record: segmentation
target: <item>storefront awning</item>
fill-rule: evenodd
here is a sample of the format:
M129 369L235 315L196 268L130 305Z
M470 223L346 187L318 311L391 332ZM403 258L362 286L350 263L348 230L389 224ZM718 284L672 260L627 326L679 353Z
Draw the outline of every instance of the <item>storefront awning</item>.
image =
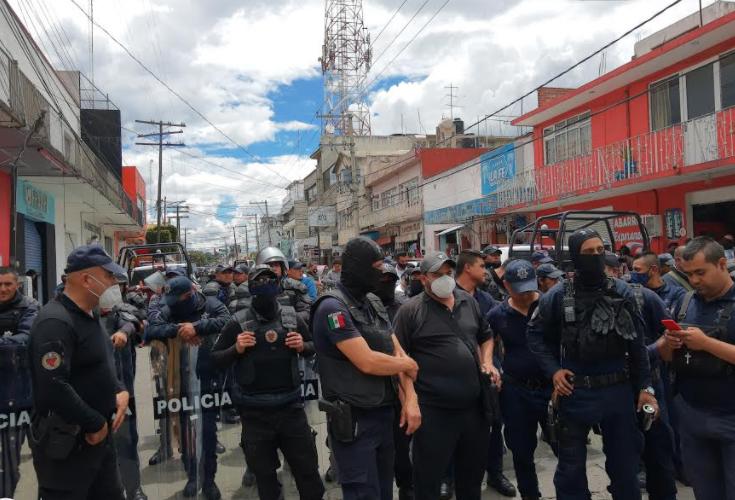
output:
M443 230L435 235L437 236L443 236L456 231L464 227L465 225L463 224L459 224L461 225L454 226L444 230Z
M414 232L412 233L402 234L396 237L395 242L398 243L404 243L418 240L418 233Z

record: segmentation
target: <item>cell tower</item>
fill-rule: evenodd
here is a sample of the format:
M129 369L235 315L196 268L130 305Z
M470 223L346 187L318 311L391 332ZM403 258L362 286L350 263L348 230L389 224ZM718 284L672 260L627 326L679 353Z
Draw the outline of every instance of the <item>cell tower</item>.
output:
M363 13L362 0L325 0L325 28L324 43L320 60L324 77L325 108L322 117L322 133L349 136L359 136L370 135L370 113L364 98L364 85L371 63L370 35L363 22Z

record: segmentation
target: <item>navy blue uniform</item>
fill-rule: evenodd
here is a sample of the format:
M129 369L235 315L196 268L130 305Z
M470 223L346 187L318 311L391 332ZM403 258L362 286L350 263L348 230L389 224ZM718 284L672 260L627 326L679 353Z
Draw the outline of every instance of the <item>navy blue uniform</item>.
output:
M577 384L571 396L560 398L560 414L563 424L559 439L559 460L554 481L558 499L590 499L586 473L586 439L591 427L598 423L602 430L607 472L612 484L610 488L614 499L641 499L637 478L639 458L643 448L643 441L636 417L633 391L628 383L611 383L593 388L583 387L585 377L606 377L613 380L626 372L626 356L612 356L608 359L593 361L561 354L562 331L566 327L564 310L565 284L558 284L543 296L529 324L527 335L530 350L535 354L544 373L549 379L562 367L575 373ZM650 385L650 368L645 343L645 328L632 292L624 282L617 279L607 285L615 296L623 299L632 320L632 326L635 330L635 338L626 342L634 376L633 385L636 393Z
M732 394L735 381L735 366L729 365L720 374L704 375L687 374L677 370L677 383L678 394L674 403L680 417L679 426L682 456L687 477L691 481L697 500L735 499L735 399ZM705 331L724 322L720 340L735 345L735 316L732 312L735 305L735 285L721 297L715 300L706 301L694 293L683 318L679 315L684 300L675 309L674 314L679 324L697 326ZM687 360L702 355L702 351L693 351Z
M512 307L507 299L490 310L487 316L488 323L497 338L501 339L504 347L503 384L500 394L500 401L505 427L505 440L513 455L513 463L521 496L532 498L541 496L534 462L534 454L537 444L537 431L540 424L544 428L547 418L547 404L551 396L551 384L545 376L536 358L528 348L526 332L529 319L539 302L535 302L530 306L528 317Z

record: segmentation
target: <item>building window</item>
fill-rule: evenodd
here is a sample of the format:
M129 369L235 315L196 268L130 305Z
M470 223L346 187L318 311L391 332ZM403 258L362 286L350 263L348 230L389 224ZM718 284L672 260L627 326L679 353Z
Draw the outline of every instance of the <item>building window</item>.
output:
M724 109L735 105L735 52L720 59L720 76L721 98L722 109Z
M335 166L333 165L323 173L324 190L327 190L331 186L337 183L337 175L335 171Z
M690 120L709 114L714 113L715 109L714 81L713 64L707 64L686 74L686 87L687 119Z
M575 157L587 155L591 154L591 126L590 113L587 112L565 120L564 120L544 129L543 133L544 137L544 144L545 164L549 165L563 161Z
M394 187L385 191L381 193L381 207L386 208L392 206L398 202L398 196L399 194L398 187Z
M419 199L418 192L418 178L414 178L400 186L400 202L411 206L417 203Z
M667 80L651 85L650 90L651 130L655 131L680 123L681 121L680 97L679 92L679 78L678 75Z
M311 203L316 200L317 190L316 185L309 187L305 192L305 198L307 202L307 203Z
M379 195L373 195L372 198L372 210L375 211L379 211L381 208L381 200Z

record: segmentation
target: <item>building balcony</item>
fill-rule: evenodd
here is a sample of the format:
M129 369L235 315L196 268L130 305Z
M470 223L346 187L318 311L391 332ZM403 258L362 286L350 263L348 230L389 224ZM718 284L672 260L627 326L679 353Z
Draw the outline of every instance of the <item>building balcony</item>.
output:
M403 200L397 204L376 210L372 210L360 218L360 224L361 230L382 227L389 224L395 224L415 219L420 219L423 215L422 199L419 197L412 200Z
M542 206L601 191L620 190L635 192L639 185L677 179L681 183L681 175L712 170L731 165L735 159L735 108L730 108L660 130L640 135L592 150L591 154L536 168L532 171L523 172L503 183L496 192L498 210L505 212L526 206Z

